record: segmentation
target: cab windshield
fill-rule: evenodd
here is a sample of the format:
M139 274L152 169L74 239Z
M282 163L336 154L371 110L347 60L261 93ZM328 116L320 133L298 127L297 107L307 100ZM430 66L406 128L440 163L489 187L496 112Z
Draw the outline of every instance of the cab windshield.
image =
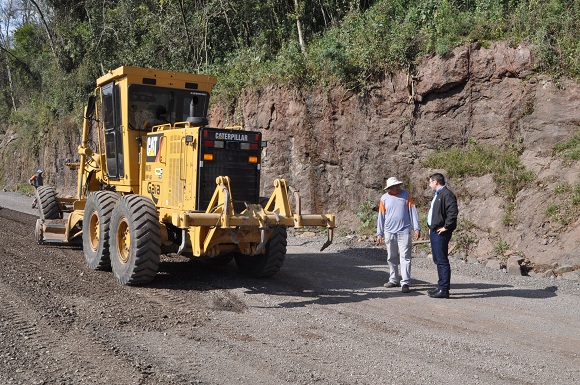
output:
M184 122L189 117L206 117L209 103L209 93L202 91L166 88L157 86L139 85L135 84L129 86L128 92L129 108L128 114L129 124L129 128L135 130L149 130L152 125L156 125L166 123ZM167 112L163 116L159 116L160 111ZM154 122L151 126L150 122Z

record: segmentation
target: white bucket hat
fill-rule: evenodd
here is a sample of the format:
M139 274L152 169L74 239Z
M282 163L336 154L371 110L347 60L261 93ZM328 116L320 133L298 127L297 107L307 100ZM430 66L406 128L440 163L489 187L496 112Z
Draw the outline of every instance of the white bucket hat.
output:
M391 187L397 185L403 184L403 182L398 180L396 177L392 177L388 178L386 186L384 189L385 190L386 190Z

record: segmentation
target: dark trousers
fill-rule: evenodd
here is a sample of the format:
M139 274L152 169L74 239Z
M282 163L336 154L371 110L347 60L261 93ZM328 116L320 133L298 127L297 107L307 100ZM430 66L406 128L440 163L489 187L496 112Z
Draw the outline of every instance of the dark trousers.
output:
M430 234L430 240L433 259L434 263L437 265L438 277L438 289L449 291L450 287L451 270L448 256L448 246L452 235L452 231L444 231L441 235L431 229Z

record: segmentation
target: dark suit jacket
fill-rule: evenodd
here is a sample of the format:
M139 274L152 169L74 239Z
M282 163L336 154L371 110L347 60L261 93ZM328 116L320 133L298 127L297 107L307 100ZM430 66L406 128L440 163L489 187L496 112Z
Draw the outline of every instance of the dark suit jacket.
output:
M435 230L439 228L444 227L450 231L456 230L457 225L458 209L456 197L453 192L446 187L440 191L433 205L432 215L430 229Z

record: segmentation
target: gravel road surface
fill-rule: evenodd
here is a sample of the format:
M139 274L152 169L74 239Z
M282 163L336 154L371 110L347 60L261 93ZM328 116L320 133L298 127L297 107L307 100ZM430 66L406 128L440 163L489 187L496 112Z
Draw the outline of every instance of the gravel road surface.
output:
M0 384L334 384L580 384L580 283L546 278L515 277L477 265L469 265L454 259L451 299L431 299L426 293L436 281L436 267L420 252L413 261L412 291L408 294L381 286L387 279L386 251L348 238L340 238L325 252L317 252L324 240L318 237L290 236L286 262L278 276L263 281L240 276L234 263L218 268L180 257L162 256L159 275L146 287L125 287L116 283L111 273L92 271L85 267L81 248L70 246L37 245L33 238L35 219L29 198L13 193L0 193Z

